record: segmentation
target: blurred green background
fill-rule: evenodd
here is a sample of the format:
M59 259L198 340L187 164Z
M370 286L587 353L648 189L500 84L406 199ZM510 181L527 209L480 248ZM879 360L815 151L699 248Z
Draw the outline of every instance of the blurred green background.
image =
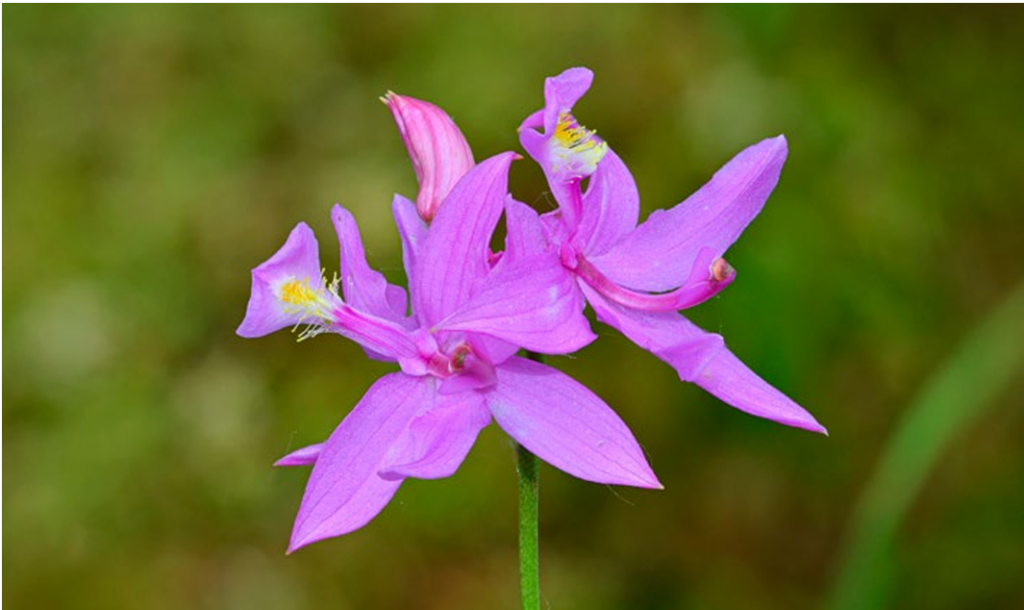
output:
M399 244L389 213L392 192L415 196L415 178L388 110L375 98L389 90L438 103L456 119L479 159L515 147L519 120L542 105L542 79L576 64L593 68L597 81L576 115L615 146L637 178L645 212L681 201L740 148L784 132L792 150L780 183L763 214L729 252L740 278L723 295L689 313L767 379L811 410L832 432L828 439L749 417L678 381L670 369L604 327L600 342L554 364L587 384L617 409L641 441L667 490L653 492L586 484L545 466L542 472L542 591L552 609L808 609L829 607L858 504L890 438L925 386L1021 280L1024 238L1024 20L1020 8L570 7L58 7L4 6L4 241L3 574L10 608L426 608L517 608L514 451L497 427L487 429L461 470L448 481L409 481L379 518L356 534L283 554L307 473L270 467L288 449L324 438L387 365L367 361L356 345L327 335L298 345L287 331L255 342L234 336L248 297L250 269L274 252L297 221L306 221L321 235L325 265L338 264L328 209L339 201L357 216L372 263L397 281L402 279ZM953 401L974 414L914 482L920 485L879 569L890 585L877 604L905 608L1024 608L1019 578L1024 566L1024 376L1010 364L997 380L949 376L955 394L991 393L984 405ZM513 168L513 193L544 208L542 174L524 160ZM1009 309L989 335L1024 327L1024 311ZM931 438L910 426L911 445Z

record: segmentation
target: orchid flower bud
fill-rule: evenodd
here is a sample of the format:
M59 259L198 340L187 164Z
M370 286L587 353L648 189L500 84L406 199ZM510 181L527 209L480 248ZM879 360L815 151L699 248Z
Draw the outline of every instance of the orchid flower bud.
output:
M389 92L382 100L392 112L413 164L419 186L416 205L419 214L427 223L434 218L442 202L454 186L474 165L472 152L466 140L452 119L440 108L430 103Z

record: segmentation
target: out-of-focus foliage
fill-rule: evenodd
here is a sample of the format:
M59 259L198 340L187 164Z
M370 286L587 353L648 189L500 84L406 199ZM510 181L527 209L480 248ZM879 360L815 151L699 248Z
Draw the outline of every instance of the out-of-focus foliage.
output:
M1010 8L579 7L6 6L4 10L4 330L4 602L27 608L515 608L517 601L514 452L496 427L485 431L463 468L451 480L407 483L382 515L363 531L286 556L283 552L306 473L269 467L287 449L324 438L387 365L367 361L355 345L327 335L298 345L287 331L254 343L233 335L248 296L248 270L271 254L300 219L320 232L325 265L337 265L328 208L341 201L360 221L371 260L394 280L402 279L399 243L389 216L391 193L415 194L414 177L389 113L375 98L389 89L442 105L462 127L479 159L515 146L518 121L541 105L542 79L574 64L592 67L598 78L576 115L615 146L638 180L645 212L679 202L741 147L785 132L792 154L766 210L729 253L740 277L723 295L689 313L696 322L726 335L737 355L816 414L832 433L828 439L747 417L676 381L672 370L609 331L577 356L553 361L616 406L645 447L666 491L613 490L542 469L542 594L556 608L812 609L825 601L851 512L888 436L925 380L1022 277L1024 115L1022 11ZM986 416L961 432L924 481L895 543L892 607L951 608L1024 606L1018 578L1024 559L1022 382L1019 373ZM523 160L512 170L514 194L544 210L542 174Z

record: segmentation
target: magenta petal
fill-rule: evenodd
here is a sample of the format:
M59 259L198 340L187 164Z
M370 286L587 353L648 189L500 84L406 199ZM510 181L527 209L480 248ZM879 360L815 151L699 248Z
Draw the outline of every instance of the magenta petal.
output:
M509 168L515 153L503 153L487 159L475 167L454 187L435 218L418 253L413 293L414 306L422 326L431 327L469 299L474 282L485 276L491 268L488 259L490 239L500 217L508 193L507 184Z
M582 214L577 237L580 241L581 252L589 256L595 256L605 252L637 226L639 211L639 196L635 182L630 172L622 161L612 150L608 149L591 178L582 202Z
M485 395L490 411L499 425L519 443L548 463L574 476L593 482L651 488L662 487L647 463L643 451L625 424L608 405L586 388L566 375L548 366L515 356L498 368L498 385Z
M416 418L409 429L400 453L408 460L390 466L379 475L387 479L411 477L423 479L435 479L451 476L458 469L473 445L480 431L490 423L491 417L482 397L478 392L469 391L450 396L438 395L435 404L430 410Z
M314 289L322 284L322 274L319 261L318 244L312 230L304 223L299 223L291 232L285 244L270 258L252 271L252 288L245 318L237 330L237 334L246 338L260 337L284 328L296 325L303 317L301 313L285 312L278 294L281 285L292 280L307 282Z
M340 274L342 292L345 300L349 305L378 317L402 324L405 320L406 302L404 290L397 286L389 285L382 274L370 268L367 262L358 227L355 220L349 211L339 205L335 205L332 210L332 218L339 241L341 253Z
M458 330L488 335L533 351L551 354L571 353L590 343L596 338L582 312L583 304L572 275L563 268L552 252L518 260L503 260L486 279L472 298L436 326L440 329L451 331Z
M530 207L523 203L510 198L505 205L506 231L505 261L512 262L517 258L532 256L543 252L548 246L539 215Z
M428 227L425 221L420 218L415 208L415 204L403 196L396 194L393 199L392 208L394 218L401 239L403 251L403 263L411 296L418 287L415 278L419 250L426 238ZM413 310L411 318L414 322L418 320L416 310ZM409 298L415 303L415 296Z
M274 466L284 467L299 466L309 466L314 464L321 453L325 443L319 443L298 449L286 455L275 462Z
M432 103L390 93L383 99L392 112L395 120L411 158L420 188L416 201L416 207L419 214L426 221L432 220L446 196L461 177L467 173L474 164L472 153L466 139L447 113Z
M579 99L590 89L593 79L593 72L586 68L577 67L568 69L557 76L545 79L545 105L544 122L545 132L550 135L554 130L561 113L570 112Z
M350 532L363 526L381 511L397 489L401 481L387 481L378 476L395 450L395 445L405 434L419 410L432 401L432 384L425 378L408 376L402 373L393 373L380 378L368 391L327 440L310 476L292 534L289 552L311 543Z
M695 383L731 406L753 415L787 425L823 433L827 433L812 415L751 371L729 351L720 335L705 332L681 315L670 312L645 312L624 308L609 302L588 286L583 286L584 291L599 320L616 328L639 346L651 352L674 368L682 380Z
M654 211L648 219L603 255L590 258L613 282L635 289L659 292L679 287L687 277L701 249L707 247L717 257L722 256L761 210L777 182L787 155L787 144L783 135L760 142L741 152L716 173L710 181L683 202L671 209Z

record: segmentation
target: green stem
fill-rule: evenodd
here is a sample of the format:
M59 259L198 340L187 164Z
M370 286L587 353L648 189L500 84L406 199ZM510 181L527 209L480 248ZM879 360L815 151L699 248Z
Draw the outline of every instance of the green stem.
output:
M538 529L539 501L539 459L525 448L517 443L516 447L518 460L517 466L519 485L519 544L520 566L521 604L522 610L539 610L540 604L539 579L539 538Z
M516 443L518 483L519 487L519 543L521 606L522 610L540 610L539 565L539 459L522 445ZM535 362L542 362L544 357L540 354L527 351L526 356Z

